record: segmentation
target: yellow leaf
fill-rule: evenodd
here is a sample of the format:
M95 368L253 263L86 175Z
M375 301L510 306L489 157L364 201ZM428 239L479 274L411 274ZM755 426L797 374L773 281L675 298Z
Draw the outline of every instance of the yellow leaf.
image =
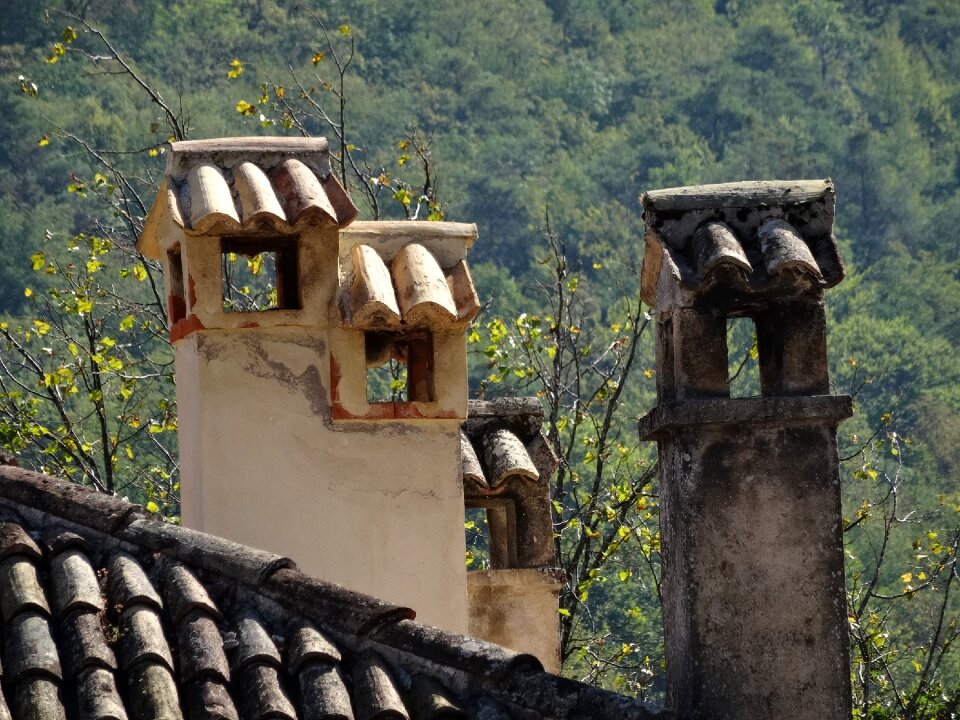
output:
M54 44L51 54L46 60L47 63L52 64L56 63L65 53L65 46L59 42Z
M151 157L155 157L159 155L159 151L157 147L153 147L148 150L148 155Z
M43 147L49 145L50 141L49 137L45 133L39 138L37 143L39 147Z
M145 268L142 264L138 264L134 266L134 267L132 272L137 281L142 282L147 278L147 273Z
M154 513L158 513L160 509L158 505L154 501L150 500L145 506L148 511Z
M24 289L24 293L25 297L30 297L34 294L31 288L28 287Z
M651 369L647 369L643 371L643 373L646 378L651 378L655 375L655 371Z
M313 64L316 65L323 61L325 58L325 53L321 51L321 52L314 53L311 59Z
M903 583L908 583L912 581L912 577L913 577L911 572L907 572L907 573L902 574L901 579Z
M241 99L236 105L236 110L243 115L248 116L254 114L256 111L255 107L246 101Z

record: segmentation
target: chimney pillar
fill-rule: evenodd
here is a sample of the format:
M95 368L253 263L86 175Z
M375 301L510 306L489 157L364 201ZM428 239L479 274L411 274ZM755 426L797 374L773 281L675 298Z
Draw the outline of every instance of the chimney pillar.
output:
M640 421L640 436L658 442L668 703L681 717L700 720L847 720L851 715L840 495L836 427L851 414L851 397L829 395L822 291L843 279L843 268L832 232L834 189L830 180L734 184L665 190L644 194L647 247L643 272L643 298L656 309L658 406ZM731 399L726 381L727 351L724 335L727 318L752 318L758 334L761 396Z

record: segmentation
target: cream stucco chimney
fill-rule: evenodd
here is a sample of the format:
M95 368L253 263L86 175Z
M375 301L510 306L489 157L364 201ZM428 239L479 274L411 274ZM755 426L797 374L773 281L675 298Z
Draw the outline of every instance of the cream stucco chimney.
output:
M176 364L184 525L291 556L304 571L415 609L421 621L461 633L467 630L460 426L468 411L464 330L479 306L464 258L477 233L474 225L448 223L356 222L347 230L357 211L331 173L325 140L252 138L173 143L165 179L144 230L139 250L163 262ZM386 363L406 370L407 384L387 399L374 397L374 377L367 369ZM260 280L265 271L273 282L270 294L237 288ZM263 260L261 275L242 277Z

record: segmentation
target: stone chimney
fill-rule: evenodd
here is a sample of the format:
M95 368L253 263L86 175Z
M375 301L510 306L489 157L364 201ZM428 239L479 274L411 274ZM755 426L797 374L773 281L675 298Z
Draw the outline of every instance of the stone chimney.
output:
M670 189L645 194L646 251L642 275L643 300L656 310L657 407L640 421L640 436L658 441L661 488L661 521L668 704L683 718L710 720L848 720L851 713L836 427L851 414L851 397L829 395L823 290L840 282L844 271L832 229L835 199L833 183L828 181L758 182ZM727 327L729 318L748 318L754 322L758 341L761 397L729 397Z
M560 672L558 595L566 577L556 564L550 481L559 461L542 431L543 409L538 398L525 398L501 398L490 401L470 400L469 418L463 427L462 448L462 474L466 507L485 511L487 526L488 567L467 573L470 634L538 657L549 672Z
M326 140L243 138L173 143L170 149L166 175L139 244L142 253L163 263L176 362L183 524L292 557L303 571L417 610L420 621L460 633L468 630L460 426L467 414L465 328L479 307L464 257L477 234L474 225L448 223L357 222L347 229L357 211L330 171ZM256 289L266 274L272 287Z

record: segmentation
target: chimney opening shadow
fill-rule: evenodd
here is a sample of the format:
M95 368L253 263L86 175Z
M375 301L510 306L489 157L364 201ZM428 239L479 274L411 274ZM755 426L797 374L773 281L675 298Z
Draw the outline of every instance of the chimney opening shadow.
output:
M297 239L293 237L276 237L272 238L223 238L221 242L221 274L222 308L224 312L260 312L281 309L301 309L297 251Z
M434 363L432 336L427 332L368 332L364 334L366 363L366 394L368 403L399 402L431 402L435 400Z

